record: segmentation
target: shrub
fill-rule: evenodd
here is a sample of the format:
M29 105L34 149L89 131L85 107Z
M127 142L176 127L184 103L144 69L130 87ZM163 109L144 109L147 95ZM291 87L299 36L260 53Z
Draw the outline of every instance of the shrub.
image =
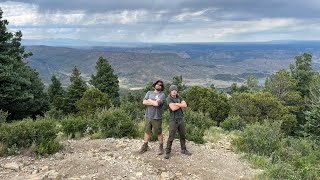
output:
M75 135L79 132L82 137L84 133L85 133L88 126L87 118L86 120L84 117L80 116L74 117L76 116L69 116L67 117L61 121L61 126L62 130L64 133L72 138L75 138Z
M104 108L101 112L96 114L96 117L100 124L101 129L101 133L102 133L104 137L136 137L138 134L137 128L128 114L121 109L119 108L112 108L108 110Z
M6 144L5 146L4 144L0 142L0 156L4 156L6 154L7 150Z
M225 95L217 91L210 88L208 88L197 86L193 86L193 87L185 92L186 102L188 103L188 107L194 111L200 111L208 114L212 120L216 121L216 125L219 126L222 121L227 117L229 113L230 107L229 101Z
M266 121L262 124L258 124L258 123L250 125L248 125L240 135L237 139L236 137L232 142L232 145L237 149L244 152L260 155L270 156L273 152L279 148L281 139L283 135L282 136L281 129L281 124L278 122L274 122L270 123Z
M220 140L224 137L226 136L226 132L220 127L212 126L210 128L205 131L204 136L204 140L208 142L216 142Z
M51 119L60 120L64 118L64 114L62 110L59 110L55 108L50 109L49 111L45 112L45 117Z
M84 94L81 99L78 100L75 104L76 107L81 113L86 114L94 114L97 109L102 108L110 108L112 103L111 102L109 99L107 94L100 91L99 89L95 88L90 88L84 92Z
M238 115L234 116L230 116L223 121L220 125L220 127L224 129L229 131L234 130L242 130L245 126L246 124L242 118Z
M55 121L53 121L46 119L37 119L35 122L30 119L24 119L24 120L7 124L3 124L0 128L0 139L2 146L7 148L5 153L9 154L13 154L17 153L21 149L30 148L34 144L38 147L41 143L45 143L48 141L53 141L57 136L57 131L55 127L56 125ZM43 150L43 153L53 153L54 151L47 152Z
M213 126L213 122L209 116L204 114L200 112L195 112L188 109L187 108L185 112L184 110L184 115L186 123L186 131L187 131L186 135L186 139L192 141L193 141L196 143L200 143L200 144L204 143L204 139L203 138L205 130L210 128L210 126Z
M282 121L283 132L290 134L296 125L297 121L295 115L289 112L288 107L286 107L277 99L267 92L261 92L257 93L233 93L231 100L231 104L230 115L238 115L247 123L245 124L250 124L258 122L262 123L266 120L273 121Z
M260 179L266 179L264 180L274 179L278 179L280 180L285 179L296 180L300 180L302 179L298 173L297 173L295 168L290 164L288 163L283 162L275 164L274 164L269 168L262 174L261 175Z
M252 168L266 168L270 166L270 162L268 158L269 157L263 156L261 156L253 154L249 154L247 155L246 156L246 160L247 158L250 163Z
M5 123L7 119L7 118L9 115L9 113L4 111L1 109L0 110L0 124L3 123Z
M281 142L281 148L278 149L272 157L273 162L275 163L279 161L282 162L286 162L291 164L299 173L303 178L304 179L316 179L320 177L320 170L319 165L320 156L319 147L314 140L310 139L304 138L297 139L292 137L287 137L289 138L284 138ZM311 178L308 177L313 177Z
M59 142L56 141L51 139L52 140L45 140L40 143L37 148L37 153L41 155L51 154L58 151L62 147L59 143Z

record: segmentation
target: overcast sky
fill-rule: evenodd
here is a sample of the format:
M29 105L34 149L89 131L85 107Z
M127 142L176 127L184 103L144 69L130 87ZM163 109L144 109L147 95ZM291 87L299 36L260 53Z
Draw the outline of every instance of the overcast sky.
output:
M252 0L14 0L10 1L0 0L0 6L3 12L3 18L10 22L8 27L10 31L22 30L24 39L64 38L94 41L115 42L188 42L249 42L279 40L320 40L320 0L270 0L266 1Z

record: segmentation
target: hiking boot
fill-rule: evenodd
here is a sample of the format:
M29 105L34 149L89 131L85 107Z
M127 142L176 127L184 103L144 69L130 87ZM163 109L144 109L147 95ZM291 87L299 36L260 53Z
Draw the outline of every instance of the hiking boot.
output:
M170 157L170 153L166 153L164 158L167 159L171 158Z
M148 150L148 143L146 143L148 142L144 143L139 151L139 154L142 154Z
M164 153L163 144L164 143L160 144L159 145L159 150L157 155L162 155Z
M186 155L191 156L193 154L191 153L187 150L185 149L186 150L181 150L181 153Z

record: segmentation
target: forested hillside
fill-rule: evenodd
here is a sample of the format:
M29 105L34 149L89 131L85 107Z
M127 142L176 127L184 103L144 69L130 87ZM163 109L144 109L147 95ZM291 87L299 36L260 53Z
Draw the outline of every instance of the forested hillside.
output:
M226 44L218 43L170 44L150 44L140 45L136 47L61 47L39 46L26 46L26 52L30 51L35 54L27 59L31 67L35 68L39 72L41 77L47 86L50 82L51 74L55 73L64 86L69 85L70 72L75 64L81 71L84 79L89 80L91 74L95 74L95 61L101 56L105 57L113 67L120 80L120 86L124 88L133 88L142 87L148 82L155 78L159 78L170 81L173 76L180 75L184 76L184 82L188 85L202 85L207 86L214 84L218 87L228 87L234 82L243 82L248 75L253 75L261 81L267 76L281 69L288 69L290 63L294 63L294 57L305 52L312 53L313 57L312 65L315 69L319 69L320 42L296 42L279 44L275 43L246 43L242 44L232 43Z

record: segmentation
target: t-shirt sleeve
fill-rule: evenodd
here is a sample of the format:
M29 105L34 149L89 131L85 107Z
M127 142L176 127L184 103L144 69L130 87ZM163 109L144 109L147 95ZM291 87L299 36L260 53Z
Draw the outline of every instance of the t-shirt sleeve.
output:
M166 99L168 106L170 103L174 103L172 99L171 97L170 99L169 95Z
M144 99L145 100L149 99L149 97L150 91L148 91L145 96Z

